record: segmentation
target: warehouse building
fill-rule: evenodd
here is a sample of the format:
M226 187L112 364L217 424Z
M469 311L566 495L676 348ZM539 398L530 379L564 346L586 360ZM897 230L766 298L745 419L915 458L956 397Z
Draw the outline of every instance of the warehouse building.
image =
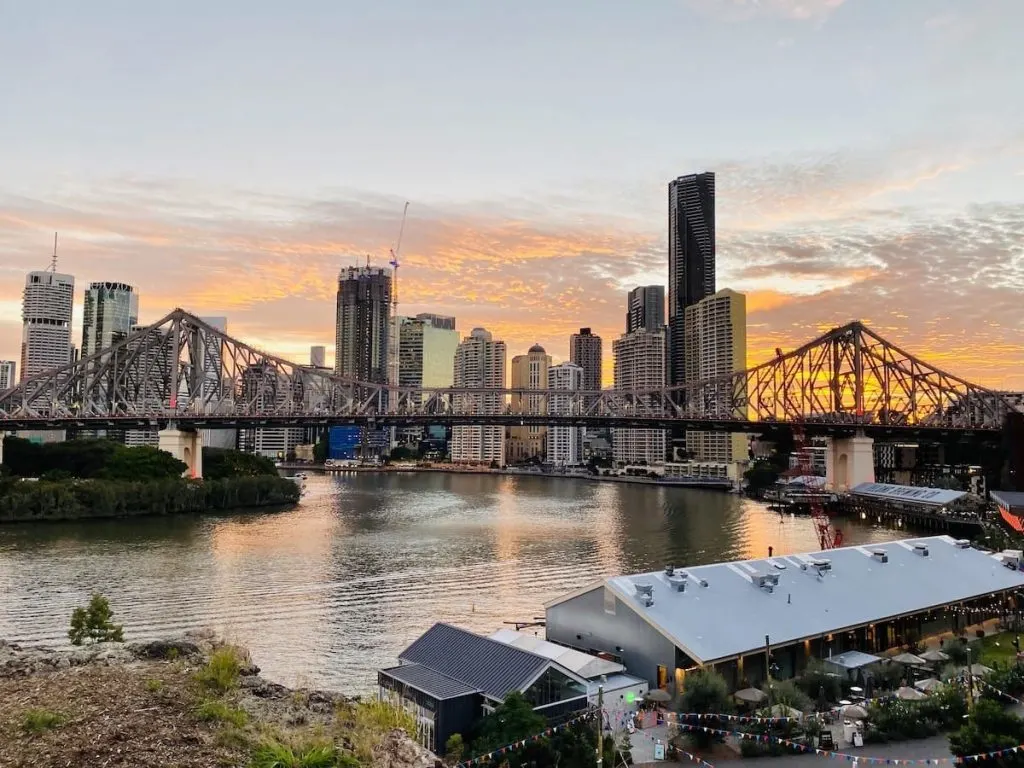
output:
M1021 553L988 554L950 536L936 536L819 552L692 567L666 567L665 571L604 579L546 604L547 640L589 653L603 654L625 664L626 670L658 687L681 686L687 670L703 666L715 667L735 687L761 683L770 664L773 677L786 678L800 673L809 658L824 658L850 649L872 654L900 646L911 630L925 636L954 628L961 608L990 607L1024 588Z

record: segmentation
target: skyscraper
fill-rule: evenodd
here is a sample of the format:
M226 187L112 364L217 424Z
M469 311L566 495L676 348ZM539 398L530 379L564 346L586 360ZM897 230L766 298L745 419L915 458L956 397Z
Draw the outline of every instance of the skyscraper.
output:
M16 373L17 366L15 361L0 360L0 392L13 387L17 384Z
M310 366L316 368L326 368L326 347L319 345L310 347Z
M548 384L548 371L551 365L551 358L540 344L535 344L529 350L527 355L513 356L511 368L511 389L546 389ZM545 450L545 439L546 427L539 425L510 426L506 454L507 461L515 463L543 457ZM535 415L543 414L546 409L546 399L539 395L513 394L511 400L512 413Z
M660 285L650 285L636 288L629 292L627 302L626 333L630 333L636 330L644 329L657 332L665 327L665 287Z
M123 340L138 322L138 296L131 285L114 282L92 282L85 292L83 314L83 332L80 356L86 357Z
M614 384L617 389L654 389L664 386L666 373L665 358L665 337L662 329L655 332L644 329L625 334L613 342L614 364ZM666 430L646 429L625 429L615 428L613 432L613 453L615 462L626 465L647 464L664 464L666 447Z
M204 384L204 394L209 393L213 396L212 408L216 409L221 401L233 396L233 381L227 378L224 363L224 341L216 334L204 332L201 337L202 361ZM238 430L218 429L216 430L201 430L200 435L203 446L231 449L237 448ZM228 335L228 318L224 316L204 316L199 319L221 334Z
M571 416L580 414L580 402L573 397L573 393L582 389L583 370L580 366L566 362L548 368L547 377L547 386L550 391L548 406L548 413L560 416ZM546 433L546 461L557 466L575 466L581 464L583 460L584 428L575 426L549 426Z
M399 318L399 361L398 386L411 388L452 387L454 380L455 355L460 342L458 333L455 329L455 318L431 314L421 314L414 318ZM424 435L424 427L413 426L399 429L398 442L408 444L420 444ZM442 426L431 430L433 434L444 435L446 431Z
M675 385L685 382L685 309L716 291L715 178L714 172L681 176L670 183L668 189L668 248L669 274L668 297L668 331L669 383Z
M74 276L53 271L35 271L28 274L23 295L23 323L20 374L22 381L41 372L68 364L71 358L71 325L74 289Z
M579 332L571 335L570 344L569 361L583 369L583 376L581 388L586 391L599 391L602 387L602 337L593 334L591 328L581 328Z
M367 267L345 267L340 271L337 296L335 370L337 374L361 381L384 384L388 383L389 351L389 335L392 293L392 281L390 269Z
M505 389L506 346L503 341L495 341L490 332L482 328L475 328L458 346L455 357L454 372L454 386L458 388L484 388ZM453 462L483 464L492 462L502 467L505 462L505 428L501 426L479 426L457 426L452 428L451 457ZM499 415L505 412L504 394L467 393L456 395L454 404L457 412L479 415Z
M686 383L727 375L746 369L746 309L745 296L729 289L723 289L686 308L686 366ZM740 465L748 459L748 441L746 436L740 433L708 432L686 432L686 448L693 460L704 463L726 464L729 477L736 479L740 476ZM712 402L710 415L725 418L748 418L745 412L716 411Z

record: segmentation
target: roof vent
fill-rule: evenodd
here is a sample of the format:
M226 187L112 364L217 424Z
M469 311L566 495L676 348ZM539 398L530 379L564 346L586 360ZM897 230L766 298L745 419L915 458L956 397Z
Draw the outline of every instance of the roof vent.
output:
M687 584L687 578L685 574L674 574L668 578L669 585L675 592L684 592Z
M665 565L665 575L668 577L673 577L675 570L675 566L671 565Z
M636 595L638 600L647 607L653 606L653 585L649 583L641 582L635 584Z
M953 542L955 547L959 549L970 549L970 541L966 539L958 539Z
M883 563L887 563L889 559L887 552L883 549L874 549L871 554L872 558L878 562Z
M925 557L929 557L929 550L926 544L920 543L915 543L913 546L913 551L920 556Z
M832 570L831 560L820 558L812 560L811 566L815 568L819 575Z
M779 578L777 574L771 573L760 573L752 575L752 583L757 587L770 593L779 582Z

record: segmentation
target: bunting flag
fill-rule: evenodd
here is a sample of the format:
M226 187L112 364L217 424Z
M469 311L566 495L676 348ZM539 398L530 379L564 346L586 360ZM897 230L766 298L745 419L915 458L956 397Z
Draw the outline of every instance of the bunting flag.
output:
M981 679L976 679L976 683L981 687L991 691L997 695L1015 703L1024 707L1024 700L1023 700L1001 690Z
M492 751L475 757L457 764L456 768L466 768L470 766L482 764L513 751L524 747L529 743L535 742L567 728L573 724L593 718L597 714L596 710L590 710L583 714L556 726L551 727L540 733L535 734Z

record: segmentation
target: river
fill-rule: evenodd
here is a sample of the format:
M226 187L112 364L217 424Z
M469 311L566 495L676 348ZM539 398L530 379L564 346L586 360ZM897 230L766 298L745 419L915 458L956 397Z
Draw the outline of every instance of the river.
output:
M720 492L570 479L433 474L310 475L303 500L293 511L237 515L0 525L0 638L31 644L65 645L69 614L95 590L107 595L128 639L146 639L209 625L248 647L265 675L287 685L312 685L354 693L372 691L377 667L395 664L398 651L438 620L486 633L506 622L543 616L543 602L606 575L766 555L770 545L778 555L818 548L810 519L781 516L754 502ZM899 538L899 532L843 521L849 544Z

